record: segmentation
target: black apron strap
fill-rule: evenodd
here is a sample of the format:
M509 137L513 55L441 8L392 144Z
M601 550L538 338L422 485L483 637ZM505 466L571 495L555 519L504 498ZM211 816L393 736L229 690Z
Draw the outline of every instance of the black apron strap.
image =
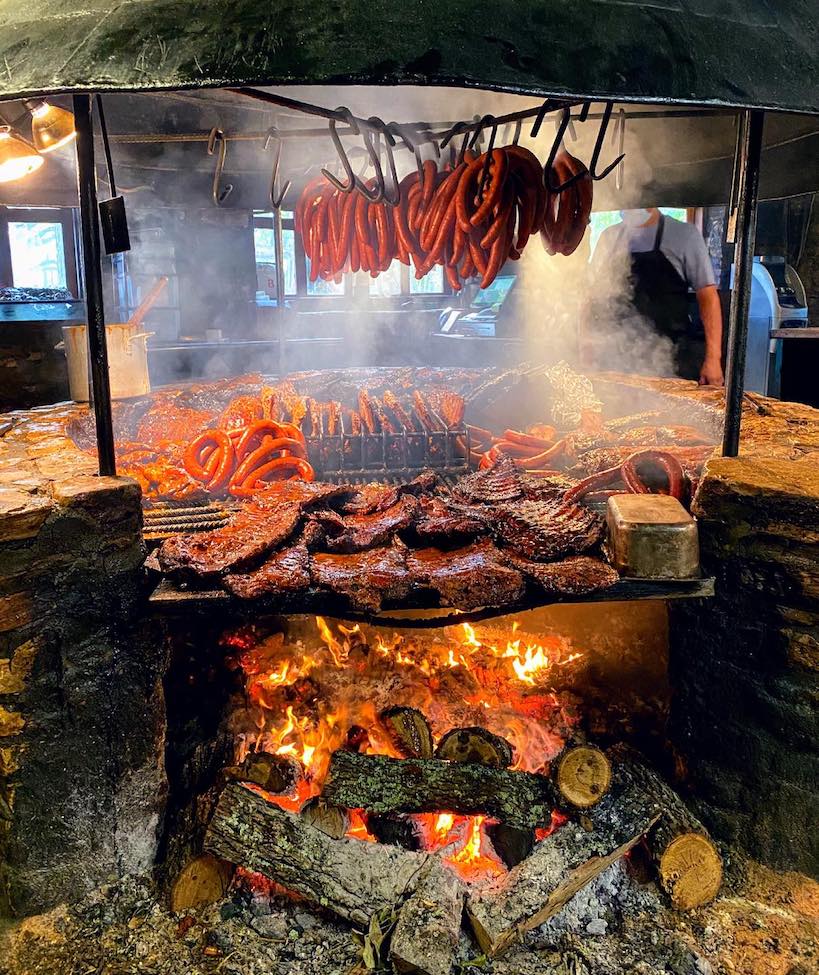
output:
M661 249L661 246L664 229L664 216L661 214L659 218L658 225L655 237L654 247L653 250L658 253Z

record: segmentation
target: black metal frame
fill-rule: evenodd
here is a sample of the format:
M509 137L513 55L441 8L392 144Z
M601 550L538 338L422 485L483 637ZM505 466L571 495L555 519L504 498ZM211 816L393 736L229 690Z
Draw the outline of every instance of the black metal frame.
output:
M731 205L735 212L735 273L730 306L728 352L726 368L726 403L723 442L723 456L734 456L738 453L744 385L745 360L764 114L761 109L743 109L739 116ZM91 106L91 95L73 95L77 142L77 166L82 235L83 275L88 312L88 333L100 474L115 474L116 469L102 291L101 262ZM246 88L229 90L283 107L293 107L305 112L305 105L284 97ZM567 104L548 100L538 110L516 113L494 120L495 124L536 116L536 123L541 121L546 112L565 108ZM478 130L485 124L483 120L459 126L459 131ZM338 114L321 108L312 113L333 119ZM281 234L280 217L277 221L277 239ZM369 121L355 120L366 126Z

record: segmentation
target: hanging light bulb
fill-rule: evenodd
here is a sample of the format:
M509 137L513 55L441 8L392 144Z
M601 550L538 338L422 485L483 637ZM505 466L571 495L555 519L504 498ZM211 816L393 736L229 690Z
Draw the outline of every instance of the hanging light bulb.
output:
M23 178L38 169L44 162L43 158L25 142L14 135L9 125L1 125L0 130L0 182L9 182Z
M26 106L31 111L33 144L39 153L48 153L63 146L76 137L73 113L43 101L26 102Z

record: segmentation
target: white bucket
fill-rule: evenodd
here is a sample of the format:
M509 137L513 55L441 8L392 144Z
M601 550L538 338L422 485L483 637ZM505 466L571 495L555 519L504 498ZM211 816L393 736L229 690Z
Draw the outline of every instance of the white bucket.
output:
M147 338L156 333L139 331L140 325L125 323L106 324L106 330L111 396L113 400L144 395L150 392L150 385L147 360ZM66 355L71 398L76 402L89 402L87 325L62 326L63 341L57 348L63 347Z

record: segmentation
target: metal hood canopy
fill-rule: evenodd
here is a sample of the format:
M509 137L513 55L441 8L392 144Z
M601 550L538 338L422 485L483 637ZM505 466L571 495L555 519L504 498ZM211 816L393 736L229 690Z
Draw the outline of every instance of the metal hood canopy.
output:
M0 98L81 90L119 91L303 83L412 84L457 85L558 96L567 95L632 101L749 107L819 113L819 5L811 0L567 0L277 0L0 0Z

